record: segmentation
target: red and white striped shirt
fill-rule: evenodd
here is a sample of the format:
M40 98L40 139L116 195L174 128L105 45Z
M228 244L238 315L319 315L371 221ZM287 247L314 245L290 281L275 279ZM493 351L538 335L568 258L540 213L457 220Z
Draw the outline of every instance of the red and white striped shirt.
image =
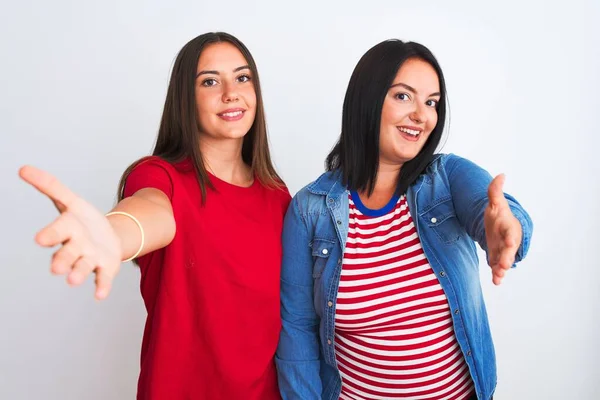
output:
M473 385L468 368L454 334L450 309L445 295L423 251L404 196L389 205L392 210L380 216L367 216L355 204L350 195L349 230L343 262L336 309L336 357L342 380L341 400L400 399L466 399L473 394Z

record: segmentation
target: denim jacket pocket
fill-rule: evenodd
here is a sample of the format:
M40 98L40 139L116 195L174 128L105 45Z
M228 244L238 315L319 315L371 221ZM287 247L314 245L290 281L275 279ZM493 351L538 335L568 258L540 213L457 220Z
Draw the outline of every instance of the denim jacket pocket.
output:
M420 214L429 228L433 230L442 242L446 244L451 244L456 242L464 235L464 230L457 219L451 197L439 202L422 213Z
M327 239L316 238L311 242L313 261L314 261L313 268L313 278L320 278L326 265L328 259L335 246L335 242L331 240Z

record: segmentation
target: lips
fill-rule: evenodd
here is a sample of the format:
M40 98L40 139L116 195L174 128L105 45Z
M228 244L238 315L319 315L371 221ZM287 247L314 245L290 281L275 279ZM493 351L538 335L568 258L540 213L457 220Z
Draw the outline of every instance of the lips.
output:
M217 114L220 118L226 121L235 121L239 120L243 117L246 110L245 110L241 108L235 108L231 109L228 109L222 112Z
M410 134L414 136L417 136L420 132L420 130L412 129L404 127L397 128L403 132Z
M421 132L422 134L422 129L417 127L407 126L398 126L397 128L404 139L411 141L416 141L419 139Z

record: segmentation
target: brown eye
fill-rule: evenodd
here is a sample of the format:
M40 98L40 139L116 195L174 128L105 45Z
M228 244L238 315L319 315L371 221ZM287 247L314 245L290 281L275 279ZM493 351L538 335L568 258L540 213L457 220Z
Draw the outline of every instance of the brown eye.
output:
M216 80L212 78L207 78L209 79L205 79L202 83L203 86L210 87L214 86L218 83L217 82Z
M410 100L410 96L406 93L404 93L400 92L402 93L397 93L394 97L399 100L403 101L407 101Z
M242 83L243 83L247 82L251 80L251 77L248 75L242 75L237 78L237 80Z

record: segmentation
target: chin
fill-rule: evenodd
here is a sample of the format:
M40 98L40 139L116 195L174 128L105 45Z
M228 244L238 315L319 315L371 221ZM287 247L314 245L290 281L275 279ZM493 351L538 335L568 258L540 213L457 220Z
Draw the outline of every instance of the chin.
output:
M237 130L226 132L224 132L220 135L219 136L225 139L239 139L244 138L249 131L249 127L247 130Z
M411 152L401 151L395 153L395 157L400 163L404 163L412 160L417 157L418 153L419 152Z

